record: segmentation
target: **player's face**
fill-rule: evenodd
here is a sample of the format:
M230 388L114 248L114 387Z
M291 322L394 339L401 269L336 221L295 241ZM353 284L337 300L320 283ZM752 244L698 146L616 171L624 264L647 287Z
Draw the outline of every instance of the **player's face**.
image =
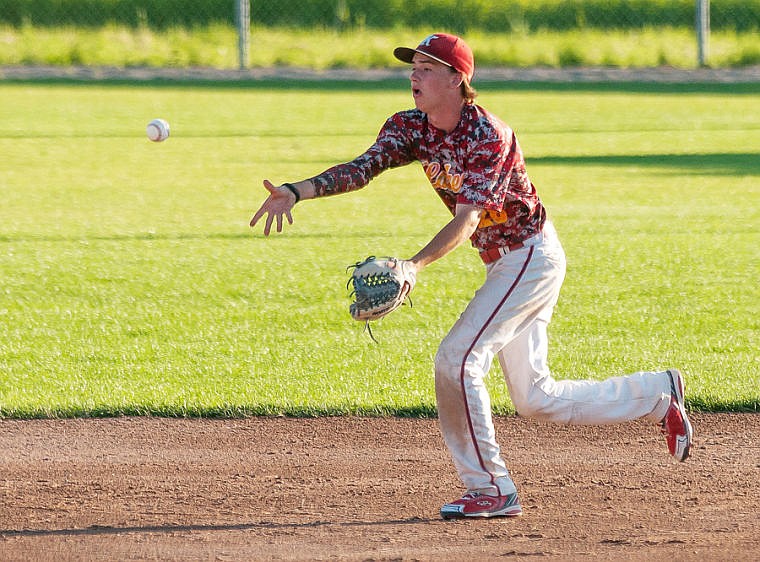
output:
M417 109L429 114L441 105L451 94L452 87L458 92L458 75L452 72L450 67L417 52L412 59L412 70L410 78L413 98Z

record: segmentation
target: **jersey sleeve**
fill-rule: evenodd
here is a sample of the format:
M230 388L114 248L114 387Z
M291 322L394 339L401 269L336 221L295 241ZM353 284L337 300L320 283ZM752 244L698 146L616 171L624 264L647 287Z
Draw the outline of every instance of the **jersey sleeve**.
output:
M376 176L388 169L405 165L417 159L412 155L411 138L408 134L409 129L405 124L404 114L398 113L389 118L382 127L373 145L368 148L365 152L351 161L334 166L309 179L315 187L315 193L317 197L337 194L359 189L365 186Z

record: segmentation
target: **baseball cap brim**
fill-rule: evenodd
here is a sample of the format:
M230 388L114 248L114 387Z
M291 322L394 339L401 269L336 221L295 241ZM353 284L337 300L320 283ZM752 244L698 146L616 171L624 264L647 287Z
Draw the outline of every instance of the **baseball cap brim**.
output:
M414 49L406 47L399 47L394 49L393 54L400 61L411 64L413 62L413 58L416 53L419 53L445 65L453 68L451 64L431 54L419 49Z

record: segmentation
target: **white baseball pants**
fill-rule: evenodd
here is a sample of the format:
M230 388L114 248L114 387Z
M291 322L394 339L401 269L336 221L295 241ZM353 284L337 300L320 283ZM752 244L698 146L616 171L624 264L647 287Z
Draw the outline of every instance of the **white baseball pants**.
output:
M492 420L490 397L483 381L497 355L515 408L521 416L568 424L608 424L643 418L658 422L664 417L670 401L670 381L666 372L645 372L599 381L557 381L552 377L547 363L548 347L547 329L565 274L565 255L553 226L547 222L542 233L526 242L526 246L488 265L486 280L440 345L435 361L435 385L440 428L460 477L468 491L502 495L516 491L501 455Z

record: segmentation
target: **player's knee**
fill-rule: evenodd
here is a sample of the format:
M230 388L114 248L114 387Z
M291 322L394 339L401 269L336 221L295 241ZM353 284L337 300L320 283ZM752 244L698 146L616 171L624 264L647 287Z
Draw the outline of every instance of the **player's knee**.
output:
M445 345L445 341L439 347L434 360L436 379L440 381L449 380L454 381L458 380L463 360L462 354L458 353L450 346Z
M548 413L544 405L537 402L525 401L515 402L513 399L513 404L518 414L522 417L530 418L544 421L548 421Z
M532 391L523 396L511 396L515 409L520 416L535 419L542 421L565 423L569 421L565 409L559 408L555 400L541 389L533 387Z
M436 379L448 377L453 371L451 362L444 351L440 347L435 356L434 363Z

